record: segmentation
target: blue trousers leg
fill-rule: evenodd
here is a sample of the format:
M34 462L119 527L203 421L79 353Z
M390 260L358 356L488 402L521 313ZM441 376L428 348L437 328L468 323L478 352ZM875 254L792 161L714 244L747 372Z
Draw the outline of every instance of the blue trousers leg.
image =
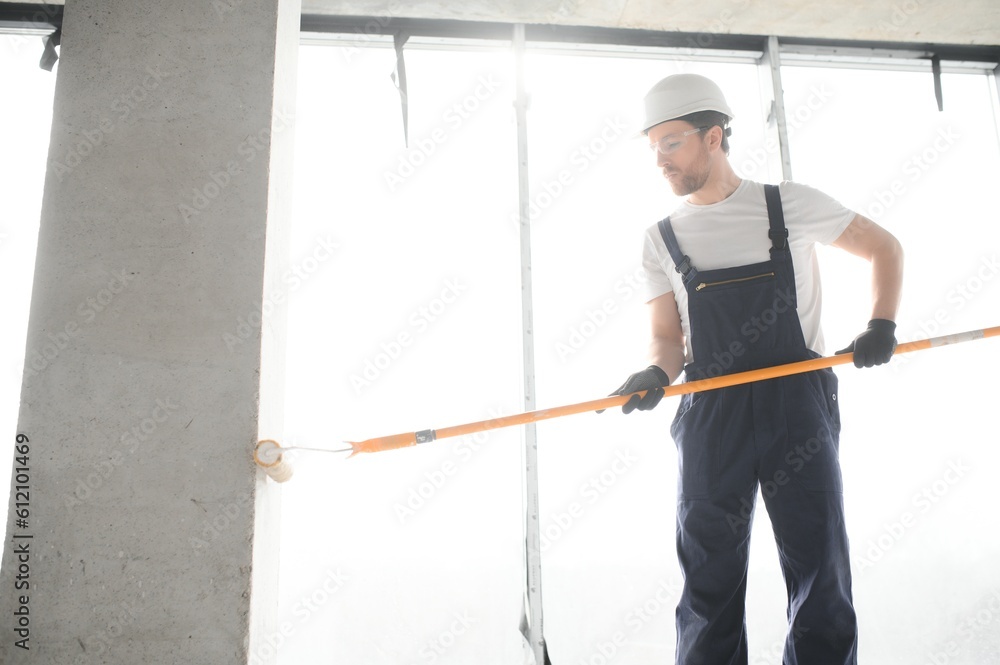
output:
M773 528L787 590L789 630L784 651L784 665L855 665L857 661L857 625L852 599L849 548L845 524L841 474L839 462L839 413L836 400L836 378L830 370L789 377L774 383L767 400L768 422L780 425L767 435L773 446L762 450L759 465L762 494Z
M671 430L677 446L680 469L677 515L677 553L685 579L676 614L678 665L747 665L748 655L745 615L745 601L750 532L757 487L755 476L749 387L739 386L694 396L683 400Z
M742 496L732 495L710 499L685 500L678 507L677 546L679 559L685 580L676 615L678 665L746 665L748 658L745 607L750 526L752 522L752 512L748 519L742 518L749 504L751 512L755 493Z

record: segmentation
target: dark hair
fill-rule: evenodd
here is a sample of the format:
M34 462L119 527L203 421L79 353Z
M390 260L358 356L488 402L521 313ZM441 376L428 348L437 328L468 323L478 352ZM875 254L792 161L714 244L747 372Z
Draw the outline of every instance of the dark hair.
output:
M698 111L675 119L690 123L695 127L703 127L710 128L714 126L719 126L722 130L723 135L721 146L724 152L728 155L730 151L728 137L731 131L728 127L729 118L725 114L715 111Z

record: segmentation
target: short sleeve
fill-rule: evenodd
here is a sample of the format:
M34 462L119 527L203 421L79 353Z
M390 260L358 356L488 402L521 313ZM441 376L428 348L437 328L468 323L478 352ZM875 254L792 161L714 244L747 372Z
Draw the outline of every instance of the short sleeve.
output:
M785 181L780 186L782 202L789 225L805 235L808 240L828 245L837 240L855 217L856 213L822 191L800 183Z
M645 235L642 256L642 266L645 278L646 303L666 293L674 291L667 270L673 264L659 235L655 233L656 227L648 230Z

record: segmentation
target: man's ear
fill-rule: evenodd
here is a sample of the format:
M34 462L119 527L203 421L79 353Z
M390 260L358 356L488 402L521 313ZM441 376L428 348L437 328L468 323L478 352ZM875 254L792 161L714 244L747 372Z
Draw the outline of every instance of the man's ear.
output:
M706 139L709 144L709 148L713 149L717 147L721 147L723 136L723 129L717 125L713 126L706 132Z

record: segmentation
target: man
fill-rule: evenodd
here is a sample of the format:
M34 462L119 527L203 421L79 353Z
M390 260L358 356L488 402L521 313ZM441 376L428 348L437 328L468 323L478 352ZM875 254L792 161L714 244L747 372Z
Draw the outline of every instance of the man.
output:
M682 371L691 380L818 357L825 351L820 326L821 294L814 244L831 244L872 262L872 313L869 325L843 352L853 352L855 366L868 367L888 362L895 348L894 322L900 298L903 260L900 245L886 230L814 189L788 181L771 187L739 178L728 161L729 122L734 116L717 84L702 76L682 73L660 81L646 94L644 132L675 195L688 197L667 219L647 230L642 261L648 277L652 331L650 367L632 375L615 395L647 390L646 397L633 396L622 410L651 410ZM744 606L750 531L758 485L773 525L788 595L789 629L782 660L787 665L856 664L857 638L838 453L840 424L836 376L828 369L684 396L670 428L678 449L677 551L685 582L676 612L678 665L747 664L748 656Z

